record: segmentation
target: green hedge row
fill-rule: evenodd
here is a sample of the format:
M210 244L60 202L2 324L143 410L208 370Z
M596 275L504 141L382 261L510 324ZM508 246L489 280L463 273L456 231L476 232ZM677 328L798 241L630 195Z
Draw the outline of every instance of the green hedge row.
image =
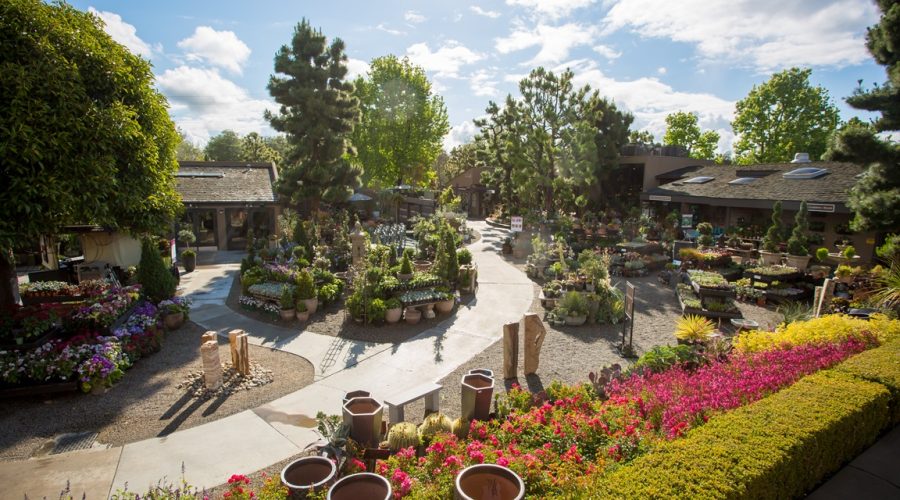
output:
M891 343L855 356L833 369L805 377L792 386L752 404L715 417L683 438L664 443L648 454L565 495L560 498L723 498L792 498L801 496L872 444L886 427L898 422L900 402L900 341Z

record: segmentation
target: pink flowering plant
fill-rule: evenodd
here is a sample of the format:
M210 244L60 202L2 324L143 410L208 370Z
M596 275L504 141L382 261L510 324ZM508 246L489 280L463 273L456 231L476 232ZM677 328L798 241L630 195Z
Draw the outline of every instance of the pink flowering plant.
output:
M83 307L73 314L73 319L80 324L91 325L98 327L110 327L140 296L140 285L121 288L111 288L98 295L93 303Z

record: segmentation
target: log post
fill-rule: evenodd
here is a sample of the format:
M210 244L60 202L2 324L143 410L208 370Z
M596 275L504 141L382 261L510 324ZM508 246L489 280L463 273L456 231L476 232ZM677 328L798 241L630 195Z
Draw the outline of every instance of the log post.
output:
M526 376L535 374L539 365L539 358L542 345L546 335L546 331L542 321L536 313L527 313L524 318L524 372Z
M503 327L503 341L504 363L504 378L507 379L517 378L517 371L519 335L519 322L505 324Z

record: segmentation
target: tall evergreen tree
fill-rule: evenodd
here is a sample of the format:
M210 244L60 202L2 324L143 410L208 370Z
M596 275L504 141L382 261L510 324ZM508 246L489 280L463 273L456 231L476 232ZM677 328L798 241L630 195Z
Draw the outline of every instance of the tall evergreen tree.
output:
M845 127L834 137L827 158L839 161L848 161L867 166L867 172L850 192L849 205L855 214L851 227L857 230L896 230L900 225L900 148L897 141L884 137L878 137L878 133L900 130L900 0L879 0L878 5L882 12L880 23L868 29L867 46L877 63L885 66L888 79L883 85L878 85L866 92L860 87L846 101L855 108L882 113L870 126L856 122Z
M360 169L351 165L348 158L354 154L347 139L360 117L358 102L353 95L353 85L345 80L347 72L344 42L339 38L332 39L330 46L320 30L312 28L304 18L295 28L291 44L281 47L275 57L275 74L270 77L268 88L273 98L281 107L278 113L266 112L265 116L275 130L285 133L291 148L282 170L277 191L298 207L305 203L310 210L316 210L322 200L336 202L345 200L359 184Z

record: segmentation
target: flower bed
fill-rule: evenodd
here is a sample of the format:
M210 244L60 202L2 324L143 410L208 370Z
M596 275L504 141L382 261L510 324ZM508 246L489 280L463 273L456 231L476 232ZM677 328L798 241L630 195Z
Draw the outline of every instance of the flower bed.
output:
M283 288L287 287L291 289L293 294L294 285L280 282L266 282L252 285L248 289L249 294L259 299L276 301L280 300Z
M239 302L243 308L251 310L258 310L275 315L279 314L281 309L279 305L268 301L249 296L240 296Z
M79 309L71 316L74 321L88 327L108 328L130 308L140 296L140 285L121 288L111 288L104 291L94 299L94 302Z

